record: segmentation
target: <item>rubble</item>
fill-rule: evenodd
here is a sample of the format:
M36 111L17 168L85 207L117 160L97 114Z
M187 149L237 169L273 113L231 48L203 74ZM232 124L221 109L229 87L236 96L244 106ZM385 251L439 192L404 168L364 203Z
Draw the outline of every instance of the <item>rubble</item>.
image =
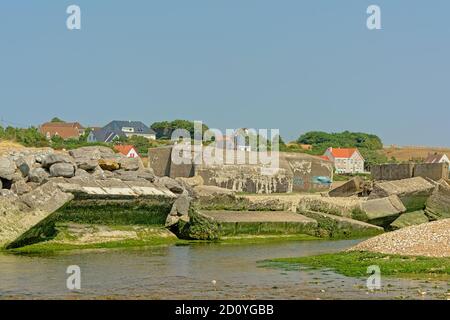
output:
M387 197L393 195L397 195L405 206L408 211L415 211L424 209L426 201L433 191L435 187L434 184L421 177L414 177L414 178L392 181L378 182L374 184L373 190L369 196L369 199L374 199Z
M425 213L430 220L436 220L450 218L450 186L445 182L441 182L435 189L432 194L428 199L426 203Z
M372 224L386 227L396 219L399 215L407 210L397 195L393 195L378 199L371 199L364 201L361 205L362 214L366 217L362 220L364 220Z

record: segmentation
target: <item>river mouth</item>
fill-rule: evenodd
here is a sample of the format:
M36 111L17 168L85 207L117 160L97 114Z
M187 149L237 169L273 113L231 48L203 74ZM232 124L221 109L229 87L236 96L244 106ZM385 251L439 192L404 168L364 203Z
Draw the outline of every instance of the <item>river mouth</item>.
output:
M341 251L354 245L362 240L351 240L321 241L295 241L254 244L229 244L207 243L183 245L175 245L122 250L70 251L63 254L41 255L16 255L0 253L0 299L204 299L440 299L446 294L448 283L444 281L434 281L387 278L383 280L382 289L372 292L366 289L366 279L346 277L329 270L298 270L286 271L262 266L261 261L276 258L306 256ZM67 289L66 282L69 275L65 272L70 265L79 265L81 272L81 290L72 291Z

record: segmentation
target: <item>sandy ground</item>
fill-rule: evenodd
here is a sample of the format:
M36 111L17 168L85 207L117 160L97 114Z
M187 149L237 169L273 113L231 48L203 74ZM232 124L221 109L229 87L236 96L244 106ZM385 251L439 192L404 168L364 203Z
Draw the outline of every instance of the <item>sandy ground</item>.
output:
M393 254L413 256L442 257L450 257L450 219L446 219L409 227L392 232L380 235L365 241L348 250L367 251L388 254Z

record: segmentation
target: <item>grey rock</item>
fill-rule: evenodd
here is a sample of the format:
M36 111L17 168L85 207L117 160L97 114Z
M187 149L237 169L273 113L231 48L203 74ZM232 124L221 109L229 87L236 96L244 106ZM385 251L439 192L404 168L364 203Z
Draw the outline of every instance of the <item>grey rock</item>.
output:
M137 171L137 174L139 178L144 179L148 181L153 182L157 179L156 178L152 170L148 169L142 169Z
M91 177L91 176L86 170L78 168L75 173L75 177L83 178L84 177Z
M123 157L118 161L120 165L120 168L126 171L136 171L144 167L140 158L133 158Z
M92 160L96 160L108 158L115 155L114 151L111 149L107 147L99 146L91 146L87 147L83 147L76 149L68 151L70 155L75 158L88 158Z
M23 179L12 184L11 191L20 196L21 195L25 194L32 191L32 189Z
M185 191L181 184L177 181L169 177L159 177L156 182L164 186L172 192L176 194L181 194Z
M171 210L170 215L177 215L179 216L188 215L190 206L190 200L188 196L186 195L182 195L177 198L172 206Z
M9 180L13 180L16 169L16 167L15 163L6 157L0 157L0 178L6 179Z
M121 169L113 172L114 176L115 177L123 181L136 181L141 179L138 176L138 175L137 171L126 171L122 169Z
M53 165L59 163L73 164L73 159L70 157L66 155L62 154L49 154L43 158L42 165L42 167L46 168L50 168Z
M98 161L97 160L93 160L89 158L85 157L86 158L76 158L75 161L76 164L79 169L82 169L86 171L92 171L96 169L98 165Z
M29 173L29 181L32 182L36 183L41 184L48 181L49 175L49 174L45 169L41 168L33 168L35 169L31 169Z
M52 165L51 164L50 171L49 169L51 177L61 177L70 178L74 176L75 174L75 169L73 164L69 163L56 163Z
M21 173L23 177L29 176L28 175L29 173L33 164L35 163L35 159L32 155L25 158L26 157L19 157L16 161L15 159L15 163L17 167Z
M3 187L3 184L1 180L0 181L0 191Z
M106 179L106 175L104 170L99 166L98 165L94 171L93 170L92 177L99 180L103 180Z

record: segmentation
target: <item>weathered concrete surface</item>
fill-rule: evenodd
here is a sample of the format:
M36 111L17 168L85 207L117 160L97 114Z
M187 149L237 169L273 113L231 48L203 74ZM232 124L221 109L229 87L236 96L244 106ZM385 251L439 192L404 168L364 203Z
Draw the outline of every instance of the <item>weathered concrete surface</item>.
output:
M19 197L11 207L0 218L0 244L8 247L15 247L22 243L28 230L34 227L44 220L55 211L74 198L72 194L62 192L55 183L47 183L42 186L37 188L31 192ZM3 202L5 198L1 198ZM1 206L5 206L4 202Z
M375 184L373 190L370 195L369 199L383 198L392 195L397 195L403 203L408 211L415 211L424 209L426 201L433 191L435 187L435 185L421 177L414 177L414 178L392 181L380 182Z
M390 225L390 229L394 230L414 225L416 225L429 222L428 218L423 210L419 210L421 211L410 212L402 214L392 223Z
M414 164L410 163L405 164L391 164L373 165L371 168L371 174L374 180L384 180L382 181L398 180L412 178L413 174Z
M375 235L385 232L383 228L370 224L356 220L344 217L341 217L330 214L320 212L308 211L309 210L300 212L304 215L317 221L318 222L317 235L321 237L340 238L351 238Z
M362 214L364 214L368 222L372 224L386 227L396 219L398 218L400 214L406 211L405 207L397 195L393 195L383 198L375 199L371 199L366 201L361 204Z
M204 215L213 218L218 224L221 236L252 235L283 234L304 234L315 235L317 227L317 223L314 219L308 218L300 214L289 212L276 211L266 212L244 211L229 211L218 210L214 211L199 211Z
M171 159L172 147L161 147L159 148L153 148L149 149L148 156L149 165L154 171L155 175L160 177L165 176L171 176L170 173L171 163L172 163Z
M163 176L169 176L173 178L199 176L203 178L205 185L211 185L230 189L238 192L259 193L282 193L312 191L328 190L331 184L333 172L332 163L321 158L299 153L276 153L272 154L279 157L279 168L274 169L269 165L261 165L262 161L251 162L250 159L259 159L265 155L257 152L243 152L240 159L237 153L229 159L223 149L212 149L211 154L217 155L221 159L220 164L206 161L178 164L172 163L172 151L170 147L149 149L149 162L156 175ZM200 158L197 153L191 152L188 160Z
M110 180L94 180L90 178L74 178L70 179L58 178L51 181L22 196L13 198L3 197L0 198L0 208L4 213L0 217L0 245L10 248L19 246L37 241L39 237L39 228L44 227L46 221L53 213L72 200L109 200L145 201L145 199L173 199L177 196L166 188L153 184L147 181L142 181L126 182L114 179Z
M428 199L426 203L426 207L425 212L430 220L436 220L450 218L450 187L445 183L440 183L435 189L432 194Z
M332 197L349 197L357 194L363 191L362 188L363 181L361 177L356 177L346 182L340 186L329 191L329 196Z
M446 163L425 163L423 164L416 164L414 168L414 176L417 177L429 178L435 181L438 181L442 179L448 179L449 177L449 165Z
M428 178L438 182L441 179L449 179L449 169L448 164L444 163L419 164L409 163L406 164L389 164L375 165L371 167L371 173L374 180L383 181L388 181L406 179L415 177L419 177Z

